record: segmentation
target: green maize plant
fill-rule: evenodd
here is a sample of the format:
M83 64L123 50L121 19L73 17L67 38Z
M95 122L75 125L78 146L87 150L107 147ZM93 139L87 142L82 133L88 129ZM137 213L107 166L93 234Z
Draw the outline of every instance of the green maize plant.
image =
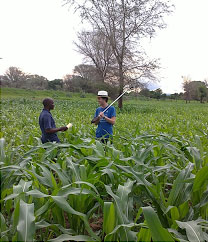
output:
M77 99L65 100L57 100L58 111L53 113L58 125L70 122L74 123L73 128L69 131L60 134L61 144L51 143L41 144L38 123L38 116L42 107L39 100L25 99L2 99L2 126L0 143L1 153L0 169L1 173L1 211L0 215L1 229L0 241L50 241L54 242L67 241L161 241L203 242L208 241L208 118L207 105L192 104L190 108L179 102L175 104L150 101L129 101L122 111L118 111L113 144L102 144L94 138L95 128L88 123L97 105L90 99L82 100Z

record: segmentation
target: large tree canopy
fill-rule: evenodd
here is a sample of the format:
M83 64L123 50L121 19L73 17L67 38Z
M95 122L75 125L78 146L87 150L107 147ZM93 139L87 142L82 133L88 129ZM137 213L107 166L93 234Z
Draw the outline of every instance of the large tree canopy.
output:
M163 0L105 0L65 0L65 2L74 5L76 10L79 11L83 20L90 24L92 30L100 34L107 40L114 57L118 74L119 94L122 93L126 82L138 80L142 77L153 79L154 75L151 73L158 67L156 60L148 60L148 59L143 50L141 44L141 38L154 37L157 30L165 27L164 17L171 12L171 7L169 1ZM122 108L122 98L119 101L119 107Z

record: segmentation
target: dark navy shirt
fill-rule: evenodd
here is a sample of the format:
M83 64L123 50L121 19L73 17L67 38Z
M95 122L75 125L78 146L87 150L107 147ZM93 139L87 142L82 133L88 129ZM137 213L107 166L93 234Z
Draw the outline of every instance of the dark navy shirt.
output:
M102 118L99 123L96 132L96 137L99 138L103 137L104 135L104 138L109 138L110 135L113 135L113 125L109 123L103 118ZM105 115L105 116L109 118L116 117L116 111L114 107L112 106L104 113ZM102 112L106 109L104 108L100 107L96 109L95 116L96 117Z
M43 109L39 117L39 123L42 134L42 135L41 139L42 143L51 142L60 142L56 133L50 134L45 131L47 129L56 128L55 122L51 114L48 110L44 109Z

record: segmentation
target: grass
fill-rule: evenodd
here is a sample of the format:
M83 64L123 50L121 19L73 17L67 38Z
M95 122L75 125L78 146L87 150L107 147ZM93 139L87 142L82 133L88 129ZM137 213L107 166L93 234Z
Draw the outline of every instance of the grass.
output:
M66 91L50 90L37 90L27 89L11 88L7 88L3 87L5 88L1 88L1 97L4 98L23 98L42 99L48 97L50 97L56 99L62 99L67 100L73 98L80 98L81 95L84 95L85 97L90 99L94 97L94 95L92 94L84 93L71 93Z
M71 121L74 125L71 130L58 134L63 144L41 144L38 122L38 117L42 107L41 100L46 93L37 91L34 97L25 91L15 90L12 97L12 90L4 89L1 104L2 109L1 130L1 161L0 165L1 173L1 241L102 241L207 241L208 226L207 222L208 214L208 105L197 103L185 104L184 102L127 100L122 111L117 110L117 120L114 129L114 143L104 146L95 140L95 127L90 124L92 117L97 106L95 97L90 95L85 98L79 98L78 94L69 98L65 98L65 94L57 93L55 100L55 109L53 113L57 126L65 125Z

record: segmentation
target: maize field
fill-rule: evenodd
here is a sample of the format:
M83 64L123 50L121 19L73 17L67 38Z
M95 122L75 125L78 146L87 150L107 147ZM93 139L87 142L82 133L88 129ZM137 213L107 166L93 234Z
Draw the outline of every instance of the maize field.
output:
M117 119L114 129L113 144L104 145L95 139L95 127L90 122L97 106L96 99L68 98L68 100L55 100L55 108L52 112L57 127L63 126L71 122L74 126L69 130L59 134L60 144L51 143L41 144L38 118L42 108L41 100L30 98L10 98L1 98L1 137L0 141L1 153L0 169L1 173L1 211L0 215L1 229L1 241L49 241L53 242L70 241L138 241L142 242L161 241L201 242L208 241L208 104L202 104L196 103L186 104L182 101L152 101L130 100L125 102L123 110L117 110Z

